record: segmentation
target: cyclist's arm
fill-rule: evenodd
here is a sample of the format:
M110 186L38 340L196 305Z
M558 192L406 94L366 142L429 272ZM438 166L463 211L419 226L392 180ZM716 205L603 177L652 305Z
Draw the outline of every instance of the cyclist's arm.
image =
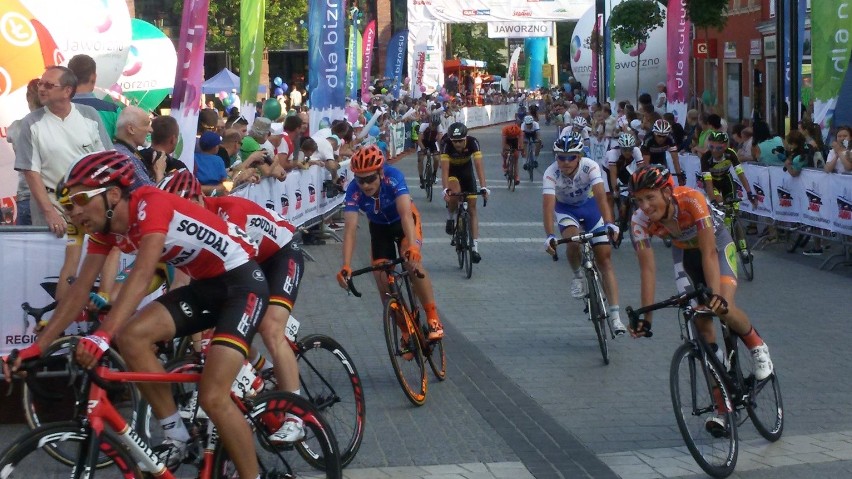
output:
M650 154L648 153L643 153L642 156L643 166L646 166L651 164L650 161Z
M737 175L747 194L748 195L752 195L752 189L748 180L741 165L737 165L735 168L735 172Z
M649 247L635 249L638 260L640 271L640 293L641 303L643 307L654 303L656 274L656 266L654 256L653 249ZM648 322L652 321L652 313L645 313L644 320Z
M679 178L682 173L681 165L680 165L678 152L675 150L670 151L670 153L675 171L676 175L678 175L678 181L680 181L680 178Z
M720 294L720 279L721 275L720 270L719 259L716 247L715 231L713 227L706 227L698 230L698 242L701 255L702 266L704 271L704 278L706 285L716 294Z
M542 204L543 216L543 224L546 236L555 235L554 220L554 215L556 200L555 195L549 194L542 195L543 200Z
M106 261L102 269L101 273L98 293L108 301L112 295L116 285L116 277L119 273L119 269L121 256L121 251L117 248L113 248L107 256Z
M598 183L592 186L592 190L594 197L605 223L614 223L614 219L607 200L606 192L603 183Z
M620 191L618 181L618 167L617 163L613 164L610 162L608 171L610 185L612 189L611 194L612 198L618 198Z
M343 250L343 265L351 265L352 256L355 248L359 215L358 211L348 211L344 213L344 227Z
M148 289L160 259L165 243L165 233L149 233L142 237L137 253L137 258L132 269L123 285L118 297L113 301L112 307L102 322L99 330L111 336L115 335L121 327L137 310L142 300L148 293Z
M442 153L440 162L441 164L441 170L442 188L447 190L449 181L449 171L450 159L449 155L443 154Z
M59 302L56 310L47 325L39 332L36 343L42 352L75 320L84 306L88 303L90 290L102 268L107 255L88 253L85 258L76 281L67 289L66 293Z
M711 201L715 201L716 197L713 184L712 175L709 171L704 171L702 175L704 182L705 191L708 197Z
M487 188L486 182L482 160L482 153L478 151L472 154L472 159L477 176L479 180L479 184L480 188Z
M69 279L74 277L80 264L82 253L82 242L73 241L73 244L69 238L69 242L66 246L63 265L60 270L56 290L55 299L58 301L64 298L70 289Z
M417 239L414 220L411 208L411 198L409 194L397 196L395 203L400 220L404 236L409 239L409 244L413 246L415 245L419 248L421 245Z

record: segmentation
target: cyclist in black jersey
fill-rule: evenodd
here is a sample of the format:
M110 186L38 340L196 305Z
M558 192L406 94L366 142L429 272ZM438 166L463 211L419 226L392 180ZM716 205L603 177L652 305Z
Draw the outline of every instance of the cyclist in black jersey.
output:
M733 168L745 190L749 201L756 206L756 196L754 195L735 151L728 147L729 138L726 132L711 132L707 139L708 149L700 159L700 165L706 193L711 200L717 203L721 203L727 200L736 199L736 193L733 178L730 173L730 169Z
M656 164L664 167L668 167L666 156L667 151L671 156L678 183L681 187L686 184L686 177L681 168L679 161L678 150L674 140L671 134L672 130L670 123L662 118L654 122L652 129L652 135L645 139L641 148L645 165Z
M458 197L450 197L448 193L473 192L481 192L487 201L489 191L486 186L486 182L479 143L476 138L468 135L467 127L459 121L450 125L441 149L442 177L442 184L444 188L444 198L448 206L448 216L445 231L448 235L452 235L454 231L454 219L459 199ZM466 198L470 215L473 240L473 249L471 253L471 259L473 263L479 263L481 258L478 248L479 231L478 227L477 196ZM477 188L474 172L479 179L481 187Z
M423 161L428 151L435 154L435 163L431 166L437 169L439 165L437 154L440 152L440 142L445 132L441 125L441 116L439 112L432 115L428 124L425 128L421 128L417 141L417 157L418 171L421 189L425 188L424 170Z

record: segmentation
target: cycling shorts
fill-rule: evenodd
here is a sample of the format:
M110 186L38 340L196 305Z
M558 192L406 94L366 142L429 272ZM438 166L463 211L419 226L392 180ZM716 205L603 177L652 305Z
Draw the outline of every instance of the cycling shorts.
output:
M369 223L369 228L371 239L371 257L372 261L383 260L393 260L397 258L397 251L404 252L411 244L409 240L405 235L402 226L402 221L389 224ZM422 245L422 226L419 212L412 203L412 216L414 220L415 232L416 237L415 241L418 245Z
M474 177L474 171L472 163L460 166L455 166L451 165L448 171L449 181L458 181L461 191L466 192L474 192L478 191L477 183Z
M291 312L296 300L304 269L304 256L302 251L295 242L291 241L259 265L265 276L269 287L269 305L281 306Z
M673 246L672 252L676 284L679 294L693 290L695 286L702 284L706 285L700 249L696 248L683 249ZM718 228L715 238L720 272L720 279L722 284L737 285L737 254L735 245L728 230L724 228Z
M603 229L605 225L595 199L590 197L585 203L578 205L570 205L563 203L557 201L555 209L556 219L560 233L572 226L578 227L585 232L597 232ZM608 242L607 236L599 236L591 240L591 244L595 245ZM592 225L589 229L588 225Z
M156 299L160 303L168 310L175 324L175 337L187 336L211 328L216 328L211 344L229 347L247 356L257 327L265 312L268 302L269 290L265 276L259 266L253 260L216 277L192 281L189 285L175 289Z
M713 177L712 180L714 190L717 190L723 199L724 200L729 200L736 199L735 183L731 175L727 174L722 177Z

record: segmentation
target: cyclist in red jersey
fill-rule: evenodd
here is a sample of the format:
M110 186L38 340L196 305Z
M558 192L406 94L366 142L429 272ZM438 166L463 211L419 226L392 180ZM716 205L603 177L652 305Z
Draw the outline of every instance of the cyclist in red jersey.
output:
M180 169L167 176L158 184L159 188L196 203L226 220L241 227L258 246L256 260L266 276L270 291L269 306L258 328L275 367L274 372L279 390L300 394L299 372L295 356L283 332L295 302L304 269L304 255L292 238L296 228L279 215L247 199L233 196L217 197L203 197L200 183L188 169ZM283 426L269 438L275 442L295 442L305 436L301 418L288 413ZM258 369L266 367L257 350L252 347L250 357Z
M111 150L85 156L70 167L63 182L69 193L64 203L72 221L89 233L87 253L79 274L34 345L20 353L22 359L36 357L71 323L88 300L90 290L111 248L116 246L124 252L137 254L135 265L98 330L78 342L76 357L81 366L93 368L115 339L130 370L164 374L164 369L154 352L155 343L215 327L199 389L200 404L218 429L221 440L242 478L259 478L251 430L230 396L230 388L247 355L256 328L266 309L269 292L263 272L254 260L255 246L245 232L202 207L150 186L131 189L133 166L125 155ZM164 429L166 440L154 450L167 465L174 468L186 455L189 436L177 410L169 384L138 384ZM192 278L192 284L173 290L137 311L160 261L171 264Z

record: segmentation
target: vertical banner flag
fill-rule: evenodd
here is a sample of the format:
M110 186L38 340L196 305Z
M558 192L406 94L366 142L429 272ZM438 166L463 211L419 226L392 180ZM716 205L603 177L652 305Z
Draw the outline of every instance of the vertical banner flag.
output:
M600 39L602 15L596 16L591 38L591 48L590 49L592 53L591 64L591 72L588 87L588 96L591 97L597 98L599 89L599 80L600 76L598 71L600 66L599 58L602 46Z
M691 26L684 7L685 0L675 0L668 3L666 18L667 30L667 89L668 111L673 113L677 122L684 124L686 117L686 99L688 88L689 62L691 49L690 40L690 34Z
M527 62L527 89L531 90L540 88L543 84L543 78L542 69L549 41L548 37L535 37L524 39L524 50Z
M254 105L257 97L264 46L263 42L265 17L266 0L242 0L240 16L240 94L243 103L240 107L241 111L255 111Z
M345 41L344 37L345 7L345 0L309 0L308 5L309 18L308 27L308 80L310 99L310 122L309 131L316 132L324 119L329 125L333 119L342 119L344 115L345 93Z
M812 2L812 20L811 27L812 49L812 81L815 99L814 119L826 132L829 126L836 124L833 119L841 88L845 77L849 76L848 66L852 49L852 36L849 32L852 28L852 8L831 2L818 2Z
M373 53L376 35L376 20L371 20L367 25L363 35L363 49L362 53L363 65L361 87L361 95L363 99L368 90L370 84L373 58Z
M796 73L796 84L799 91L799 101L802 105L804 98L804 88L802 76L804 49L805 25L805 21L807 14L807 4L808 2L801 0L798 3L797 25L791 27L797 28L798 32L798 41L796 46L796 50L798 69ZM799 114L796 116L801 120L803 110L799 107ZM809 105L805 105L806 110Z
M606 72L607 86L607 99L611 104L615 104L616 100L615 71L615 51L614 42L612 41L611 26L608 20L605 27L605 47L608 53L607 58ZM611 8L606 10L611 12Z
M198 118L201 101L201 85L203 81L203 72L209 0L185 0L182 17L178 49L178 59L170 114L177 120L181 133L182 144L175 153L178 159L192 170L194 166L194 155Z
M511 56L508 68L508 78L511 85L514 85L518 78L518 66L521 50L522 50L520 46L515 48L515 49Z
M349 17L349 31L347 53L346 91L346 95L350 98L356 98L357 94L358 83L357 59L360 55L360 51L357 44L357 36L359 29L360 12L355 6L350 10Z
M386 52L385 76L393 81L392 95L397 99L399 98L400 88L402 82L403 66L407 51L408 30L402 30L393 35L389 42Z
M356 35L356 61L355 78L353 84L354 92L352 96L356 97L361 85L361 74L363 67L363 37L361 32L357 30Z

